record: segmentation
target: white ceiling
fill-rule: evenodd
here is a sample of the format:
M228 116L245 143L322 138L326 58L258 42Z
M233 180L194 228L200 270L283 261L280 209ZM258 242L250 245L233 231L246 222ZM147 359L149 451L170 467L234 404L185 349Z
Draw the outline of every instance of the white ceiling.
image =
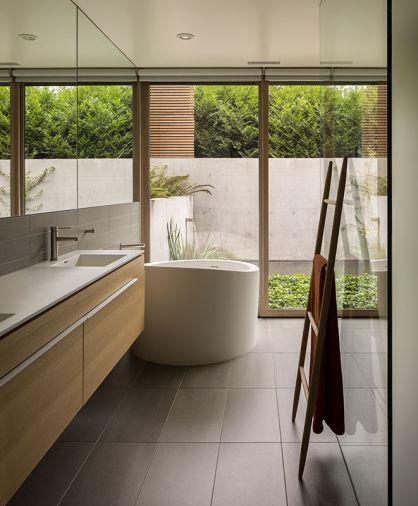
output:
M112 0L76 0L78 5L138 67L202 67L247 66L247 61L280 61L282 66L318 66L322 60L350 62L354 66L386 66L386 0ZM192 32L196 37L190 41L182 41L176 38L178 32Z
M77 64L81 67L125 67L131 65L124 56L81 11L77 12L76 6L69 0L0 0L0 63L16 62L21 67L49 68L54 67L74 68ZM39 36L35 41L26 41L19 37L22 32Z

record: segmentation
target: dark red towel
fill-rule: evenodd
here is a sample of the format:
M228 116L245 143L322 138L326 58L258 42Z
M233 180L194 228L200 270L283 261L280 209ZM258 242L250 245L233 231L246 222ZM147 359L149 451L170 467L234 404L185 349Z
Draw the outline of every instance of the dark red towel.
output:
M341 435L345 433L344 412L344 401L338 325L335 280L334 276L331 292L324 347L318 391L313 423L313 431L320 434L323 430L323 420L336 434ZM310 310L317 325L319 324L322 297L324 289L327 261L324 257L318 254L314 256L310 290L311 296ZM312 328L310 367L310 375L312 374L313 364L317 341L317 337Z

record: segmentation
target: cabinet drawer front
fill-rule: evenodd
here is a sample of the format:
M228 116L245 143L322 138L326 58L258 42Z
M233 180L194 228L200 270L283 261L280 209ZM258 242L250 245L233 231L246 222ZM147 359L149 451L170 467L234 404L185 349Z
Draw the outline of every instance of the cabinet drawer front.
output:
M84 327L84 403L88 399L143 330L144 322L145 275L141 274L132 285L112 300L85 322Z
M82 406L82 388L83 330L81 325L55 345L0 387L0 504L5 504L36 465Z
M0 340L0 377L18 365L60 333L78 320L130 280L144 271L144 263L143 256L136 258L61 302L6 336Z

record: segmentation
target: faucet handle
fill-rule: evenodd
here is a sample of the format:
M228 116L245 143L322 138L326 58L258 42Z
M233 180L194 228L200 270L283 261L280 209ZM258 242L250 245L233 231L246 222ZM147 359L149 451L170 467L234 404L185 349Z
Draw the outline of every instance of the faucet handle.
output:
M66 227L57 227L58 230L68 230L72 228L73 227L68 226L64 226Z

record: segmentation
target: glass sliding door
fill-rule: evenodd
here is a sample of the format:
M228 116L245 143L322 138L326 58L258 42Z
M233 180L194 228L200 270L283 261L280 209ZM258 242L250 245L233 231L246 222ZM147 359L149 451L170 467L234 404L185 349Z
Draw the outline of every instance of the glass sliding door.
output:
M268 293L264 314L271 316L302 316L307 301L311 263L314 250L325 172L330 159L336 166L333 183L337 180L343 156L350 156L349 171L336 266L338 307L342 314L377 315L378 311L385 313L386 281L380 272L386 257L386 91L385 84L333 85L327 84L296 85L269 84L268 100L268 273L265 277ZM328 250L329 229L332 219L332 210L328 215L324 244L324 256Z
M234 259L258 263L258 85L185 85L151 85L150 93L150 261L159 261L197 258L220 259Z

